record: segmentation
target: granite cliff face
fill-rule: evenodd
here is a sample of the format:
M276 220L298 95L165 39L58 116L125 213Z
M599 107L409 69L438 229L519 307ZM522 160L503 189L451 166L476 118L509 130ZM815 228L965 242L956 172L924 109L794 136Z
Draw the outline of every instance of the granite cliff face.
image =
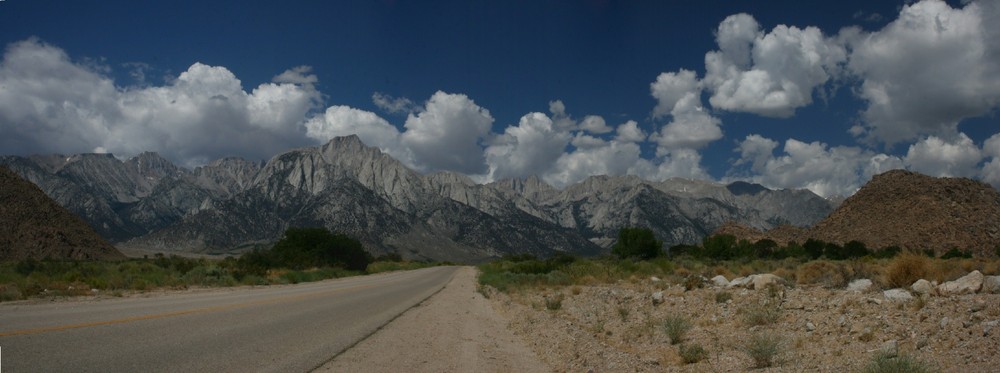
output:
M753 241L762 238L769 238L779 242L795 241L801 243L810 238L842 244L852 240L864 242L870 249L892 246L916 250L932 249L939 255L953 248L972 251L975 255L990 256L1000 240L1000 192L987 184L966 178L938 178L902 170L893 170L876 176L852 196L848 198L829 216L808 229L803 229L785 226L763 232L736 225L728 225L716 232L730 234Z
M101 235L126 247L170 251L233 253L277 240L286 228L294 226L321 226L351 235L362 241L373 253L398 252L405 257L473 261L515 252L547 255L559 250L587 256L609 251L621 226L649 226L667 245L699 242L702 237L730 220L765 230L783 223L804 226L815 223L832 211L832 204L808 191L771 190L749 183L725 185L679 179L653 183L633 177L593 177L560 191L535 178L503 180L481 186L463 175L451 173L420 175L377 149L365 146L356 136L336 138L323 146L291 150L262 163L227 157L191 171L173 165L151 152L122 162L109 155L2 157L0 161L39 186L56 201L86 219Z
M81 219L53 201L35 185L23 179L5 167L0 166L0 261L28 259L124 259L123 255L97 234Z

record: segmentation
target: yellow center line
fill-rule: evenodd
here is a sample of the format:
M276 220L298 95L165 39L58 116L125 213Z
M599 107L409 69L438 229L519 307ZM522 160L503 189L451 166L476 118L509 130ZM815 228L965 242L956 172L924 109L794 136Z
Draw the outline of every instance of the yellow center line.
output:
M368 284L336 289L319 291L298 295L267 299L258 301L200 308L178 311L145 315L102 321L44 327L40 328L28 329L5 332L0 332L0 337L37 334L98 326L118 324L147 320L165 318L191 314L208 313L257 306L279 303L283 302L314 298L323 295L351 290L363 289L373 287L379 284Z

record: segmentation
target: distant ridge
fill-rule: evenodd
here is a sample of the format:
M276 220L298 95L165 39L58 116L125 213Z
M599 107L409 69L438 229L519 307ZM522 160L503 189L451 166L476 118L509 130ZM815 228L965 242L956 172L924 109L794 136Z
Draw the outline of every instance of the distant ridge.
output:
M937 255L951 249L970 250L977 255L984 256L991 255L1000 243L1000 193L988 184L965 178L938 178L903 170L893 170L875 176L855 194L847 199L829 216L810 228L780 227L764 232L733 224L724 225L715 234L730 234L753 241L763 238L769 238L779 242L795 241L802 244L808 237L841 244L853 240L861 241L871 248L894 246L916 250L932 249Z
M510 254L547 256L560 252L591 256L609 252L621 227L648 227L666 246L696 242L729 220L762 230L785 224L802 227L814 224L834 210L831 203L807 190L771 190L755 184L741 183L726 185L700 180L676 179L649 181L633 176L594 176L560 190L535 177L502 180L478 185L466 176L447 172L423 175L354 136L337 137L320 146L292 149L263 162L228 157L191 170L175 166L155 153L143 153L125 161L106 154L20 156L0 156L0 163L37 185L56 202L83 218L103 237L124 249L233 255L275 242L288 227L322 227L358 238L373 255L393 252L406 258L475 262Z
M0 166L0 261L49 258L54 259L124 259L124 255L99 236L83 220L57 204L35 185L23 179L6 167Z

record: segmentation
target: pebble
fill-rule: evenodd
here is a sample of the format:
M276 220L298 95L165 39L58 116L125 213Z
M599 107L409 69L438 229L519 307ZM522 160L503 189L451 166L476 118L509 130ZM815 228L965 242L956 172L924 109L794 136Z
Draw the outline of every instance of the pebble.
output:
M807 322L805 326L806 326L806 328L807 332L811 332L815 330L815 325L811 322Z

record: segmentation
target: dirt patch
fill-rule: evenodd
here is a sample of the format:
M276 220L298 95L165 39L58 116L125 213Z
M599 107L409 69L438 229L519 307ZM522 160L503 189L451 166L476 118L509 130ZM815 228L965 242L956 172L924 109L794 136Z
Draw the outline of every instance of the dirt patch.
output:
M317 370L321 372L346 372L369 371L402 372L549 372L548 368L521 339L508 330L506 321L497 314L486 299L476 291L476 268L466 267L459 271L448 285L438 293L402 315L368 338L360 342Z
M691 372L715 371L733 372L754 370L756 363L747 348L753 336L771 336L779 342L770 371L844 372L862 370L882 349L891 349L941 371L994 372L1000 360L996 353L1000 348L1000 295L988 294L919 298L906 301L889 301L880 290L863 293L806 286L768 290L728 289L710 287L685 291L683 287L660 281L642 280L609 285L564 287L521 291L509 294L490 292L490 299L498 312L510 320L510 327L555 371L588 372L620 371L641 372L668 371ZM666 320L679 317L687 320L691 325L678 344L673 344L664 325ZM701 361L685 364L680 346L690 347L696 345L705 350ZM662 301L654 305L653 294L662 291Z

